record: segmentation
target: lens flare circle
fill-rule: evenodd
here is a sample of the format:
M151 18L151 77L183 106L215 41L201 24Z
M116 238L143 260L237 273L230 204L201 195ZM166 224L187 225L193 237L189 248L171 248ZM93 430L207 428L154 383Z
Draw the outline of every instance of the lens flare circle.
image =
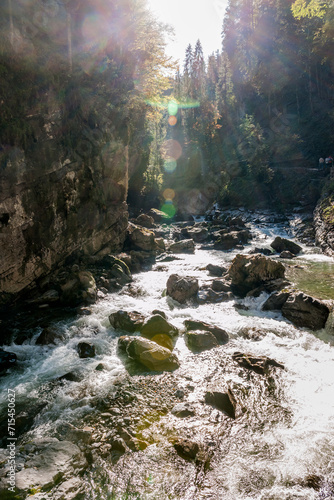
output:
M169 115L176 115L178 111L178 104L174 101L169 101L168 106L168 111Z
M170 201L166 201L166 203L161 207L161 211L165 213L169 218L172 218L176 213L176 209L172 202Z
M174 116L170 116L168 119L168 124L171 126L175 126L177 122L177 118Z
M175 191L173 189L169 188L168 188L164 190L163 195L163 196L165 199L166 200L172 201L174 199L175 195Z
M163 166L164 170L168 173L170 173L174 172L177 166L177 161L172 158L168 158L170 159L166 159Z

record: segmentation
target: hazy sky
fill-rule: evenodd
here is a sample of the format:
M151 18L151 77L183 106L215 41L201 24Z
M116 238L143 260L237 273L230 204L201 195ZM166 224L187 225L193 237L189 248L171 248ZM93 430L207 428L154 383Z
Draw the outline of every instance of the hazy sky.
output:
M189 43L194 47L198 38L200 39L203 47L205 58L213 52L221 49L221 35L223 20L228 0L147 0L149 6L159 20L173 26L175 31L175 40L168 43L167 49L167 53L175 58L180 60L181 68L183 65L186 47Z

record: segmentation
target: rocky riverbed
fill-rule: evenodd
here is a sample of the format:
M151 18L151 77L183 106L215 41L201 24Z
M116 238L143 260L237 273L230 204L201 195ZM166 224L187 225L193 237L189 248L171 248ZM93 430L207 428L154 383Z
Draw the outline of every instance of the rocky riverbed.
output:
M247 499L330 498L334 493L333 471L330 466L333 434L327 433L334 411L329 395L333 388L333 339L332 302L299 290L289 278L291 269L307 266L308 259L324 259L300 227L305 226L301 217L238 211L220 214L216 220L168 225L159 219L162 215L154 211L131 222L125 247L126 253L80 261L57 273L32 294L18 318L3 322L8 341L2 350L17 359L13 366L3 366L1 382L3 391L11 388L16 394L16 473L15 496L8 490L9 482L7 426L2 427L1 485L4 498L91 499L95 498L188 499ZM7 395L1 401L2 413L7 414Z

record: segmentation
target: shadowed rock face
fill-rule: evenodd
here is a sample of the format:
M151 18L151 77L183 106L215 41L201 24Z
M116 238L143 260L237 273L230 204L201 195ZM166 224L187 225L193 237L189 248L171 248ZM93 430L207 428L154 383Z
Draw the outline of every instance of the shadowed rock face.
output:
M291 294L283 305L282 308L282 314L295 325L299 327L305 327L313 330L317 330L325 327L326 322L329 315L329 309L325 303L317 299L300 292Z

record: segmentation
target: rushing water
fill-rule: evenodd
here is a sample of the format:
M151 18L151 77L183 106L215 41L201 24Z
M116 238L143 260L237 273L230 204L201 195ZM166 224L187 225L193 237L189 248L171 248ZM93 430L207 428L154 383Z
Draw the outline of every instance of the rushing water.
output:
M175 349L182 367L173 374L179 387L190 381L194 389L188 399L198 405L198 416L175 423L169 414L156 423L155 433L163 436L159 444L152 444L143 452L132 454L110 468L110 482L114 481L112 469L118 474L131 472L152 478L144 485L138 480L139 495L130 498L153 499L250 499L273 500L333 498L334 467L334 337L332 328L313 333L294 327L277 312L261 312L261 306L268 295L236 301L247 306L247 310L236 309L234 299L224 303L181 307L163 294L169 274L175 273L194 276L202 283L210 280L205 267L208 263L221 265L232 260L236 253L196 249L195 255L181 255L171 263L156 263L151 270L134 276L134 282L120 292L103 296L91 309L91 315L57 323L68 339L58 346L36 346L35 341L41 329L34 331L32 337L21 345L12 344L5 349L17 353L18 363L1 381L1 409L5 408L7 388L15 389L19 411L39 406L30 437L53 435L61 422L78 422L93 411L94 398L113 393L115 382L127 372L115 349L120 332L115 332L109 325L108 316L119 309L136 310L148 315L156 308L165 312L170 322L182 329L184 319L197 319L223 327L231 336L228 344L199 355L191 353L180 336ZM333 260L322 255L315 247L304 247L301 256L289 263L288 276L299 289L322 298L333 298ZM192 463L176 464L169 457L166 427L181 425L183 434L192 433L200 439L206 433L215 439L216 447L209 470L199 480ZM227 361L224 374L216 378L217 363L222 364L236 351L268 356L284 364L286 370L279 370L271 382L258 375L242 376L239 370L231 370ZM233 387L245 410L232 424L215 412L207 416L201 402L208 385L223 383ZM268 246L276 235L292 237L294 222L268 223L267 218L252 213L254 240L242 251L248 253L252 247ZM111 498L99 487L99 475L92 470L86 498ZM84 339L94 343L97 354L95 358L79 359L76 349L77 343ZM70 372L81 373L80 379L60 386L49 383ZM322 480L318 490L308 487L304 479L312 475L319 476ZM243 334L251 329L263 332L256 342ZM106 368L102 371L94 370L100 362Z

